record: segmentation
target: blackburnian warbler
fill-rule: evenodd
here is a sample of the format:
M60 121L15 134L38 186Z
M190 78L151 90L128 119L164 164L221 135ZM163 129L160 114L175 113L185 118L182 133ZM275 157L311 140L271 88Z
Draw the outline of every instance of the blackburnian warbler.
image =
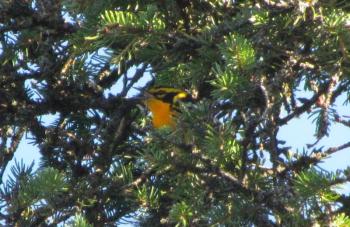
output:
M145 93L145 98L144 102L145 104L152 114L152 123L155 128L159 128L167 126L174 128L175 126L174 118L179 111L178 106L180 102L188 102L193 100L190 94L180 89L173 88L167 87L157 87L149 89Z

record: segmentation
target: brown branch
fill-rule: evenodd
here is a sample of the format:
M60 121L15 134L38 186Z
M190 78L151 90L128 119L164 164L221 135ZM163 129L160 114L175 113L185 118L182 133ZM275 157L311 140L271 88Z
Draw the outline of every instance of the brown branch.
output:
M193 157L199 160L205 164L205 171L207 172L208 171L216 174L224 179L231 185L230 190L234 190L234 191L242 193L247 196L255 198L257 204L261 203L266 204L269 208L278 212L284 213L288 213L288 209L281 202L274 199L275 192L262 192L256 191L241 183L238 178L237 178L229 172L225 171L218 167L213 164L211 160L198 153L199 154L192 154L192 158Z
M339 48L342 55L344 59L344 61L349 62L350 62L349 56L350 58L350 56L346 47L344 40L343 35L339 35L338 38L339 36Z
M17 132L14 133L11 138L11 143L9 147L4 147L4 149L0 150L1 154L0 165L1 170L0 171L0 179L1 177L0 186L2 183L3 175L9 162L10 161L11 161L13 157L15 152L17 149L24 134L26 129L25 127L20 127L22 128L18 128Z
M340 123L345 126L348 127L350 127L350 121L349 120L345 120L341 118L337 115L335 119L336 122Z
M282 177L286 175L287 173L291 171L295 172L299 172L305 169L309 168L310 165L314 165L318 163L323 159L327 157L332 154L350 147L350 142L346 143L336 147L331 147L324 151L320 151L310 156L304 156L293 162L292 162L284 168L277 174Z
M348 142L346 143L341 145L337 147L333 147L329 148L325 151L324 152L325 156L326 154L327 156L337 152L345 149L350 147L350 142Z
M118 189L118 191L123 191L124 195L125 194L129 193L131 189L136 187L136 188L143 183L148 179L154 174L157 172L155 170L152 166L143 171L143 172L140 176L130 183L122 186L120 188L120 185L115 185ZM113 187L112 185L111 190ZM116 191L112 192L115 193L115 192Z
M323 88L319 89L319 91L310 99L304 102L305 103L301 106L296 108L295 109L292 113L281 119L277 119L277 125L281 126L288 123L291 120L307 111L311 108L311 106L315 104L319 98L321 96L328 90L332 83L332 81L329 81Z

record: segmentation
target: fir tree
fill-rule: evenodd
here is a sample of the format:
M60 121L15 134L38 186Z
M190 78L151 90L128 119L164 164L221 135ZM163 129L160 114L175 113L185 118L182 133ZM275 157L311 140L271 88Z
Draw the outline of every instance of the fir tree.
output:
M347 96L345 106L349 100L350 80L350 3L340 0L269 1L181 0L144 1L94 0L49 1L45 0L6 0L0 2L0 172L2 178L24 135L38 148L42 156L39 170L19 162L11 168L9 179L1 182L1 223L7 226L52 226L66 224L70 226L111 226L127 222L144 226L350 226L350 196L337 192L336 187L350 181L349 168L331 172L319 168L319 164L335 153L350 147L350 142L333 147L319 147L319 141L328 136L331 125L339 124L350 128L350 121L338 113L334 104L340 96ZM147 114L132 89L145 90L151 84L185 89L193 95L195 103L180 106L175 129L153 129ZM315 123L315 141L310 141L302 152L286 146L287 138L278 138L280 128L303 114L308 114ZM55 121L48 125L41 118L48 114L55 116Z

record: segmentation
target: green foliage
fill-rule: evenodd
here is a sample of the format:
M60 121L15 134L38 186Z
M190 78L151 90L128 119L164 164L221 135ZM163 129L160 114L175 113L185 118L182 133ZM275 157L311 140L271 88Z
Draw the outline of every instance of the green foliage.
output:
M124 223L140 226L278 226L349 226L349 195L337 192L337 186L349 182L349 170L343 169L329 173L319 168L321 162L327 163L327 157L350 147L349 143L320 147L321 139L332 134L333 126L340 124L347 130L349 124L346 114L338 110L340 99L345 99L344 106L348 108L350 60L349 4L345 1L197 1L107 0L39 1L29 0L0 2L0 174L3 178L24 136L37 146L42 157L41 167L37 170L16 162L6 183L2 186L0 199L2 224L9 226L102 226L112 226ZM158 86L170 86L185 90L193 96L193 102L181 103L174 114L175 127L154 129L139 94L151 84ZM313 139L303 146L302 152L290 142L292 137L304 136L291 134L283 139L280 132L300 115L312 117L316 133Z
M348 13L340 9L336 9L332 8L334 9L326 9L323 15L322 15L324 18L324 26L328 29L331 34L335 34L337 35L342 34L342 33L347 31L347 29L345 27L346 24L349 23L350 19L350 13Z
M150 209L154 209L158 207L159 205L159 194L158 189L153 186L148 187L145 185L144 185L139 188L137 188L136 193L136 197L138 201L141 206L142 207Z
M136 12L126 11L119 11L105 10L100 16L100 23L98 33L93 35L86 35L85 40L90 42L94 40L93 47L96 48L117 45L122 45L126 44L125 48L118 49L116 56L112 57L111 62L112 64L116 64L120 68L118 72L120 75L127 62L138 58L144 61L147 59L149 60L161 52L161 46L157 45L153 45L160 37L165 29L165 24L162 17L156 9L155 5L149 5L143 10L136 10ZM148 48L148 51L142 51L144 48ZM143 62L139 61L139 65Z
M19 222L23 225L30 225L35 218L36 212L40 211L40 215L44 216L52 213L44 209L40 209L41 205L50 207L50 209L54 209L55 201L66 193L69 188L64 175L52 167L40 170L33 174L32 173L33 164L27 168L23 163L20 164L16 162L16 165L12 169L13 178L8 179L5 189L1 192L4 197L11 198L11 205L7 208L7 213L15 215L16 210L21 210L21 218L19 218Z
M191 210L190 206L185 203L186 202L182 202L180 203L174 204L171 210L170 211L170 219L171 221L176 223L175 227L185 226L189 226L191 217L193 216L193 212Z
M213 69L215 76L216 74L216 79L211 82L212 85L217 89L213 91L212 95L215 97L219 97L225 99L230 99L236 96L239 92L240 88L242 88L244 83L244 78L240 77L237 73L229 69L224 71L223 71L219 65L215 65L214 69Z
M254 25L255 26L261 26L267 24L269 20L269 13L268 11L260 10L256 10L252 12L252 16L251 16L250 20Z
M26 182L22 182L21 189L18 196L19 201L23 202L23 205L28 206L33 204L43 199L48 201L54 199L59 195L65 192L67 192L68 188L68 184L66 183L64 175L57 170L53 168L47 168L38 172Z
M211 83L216 89L211 93L216 99L220 98L225 99L237 99L237 98L247 86L249 79L248 75L252 72L252 68L255 64L255 60L256 56L255 51L251 43L245 38L240 35L234 33L225 37L225 42L219 45L219 49L225 63L224 66L217 64L216 63L212 69L213 73L216 77Z
M225 37L224 44L219 45L219 49L224 59L227 68L229 68L234 71L238 73L242 73L247 71L254 65L256 56L255 51L251 43L245 38L241 35L233 33Z
M105 11L101 16L101 26L111 27L115 26L123 28L136 29L140 29L146 31L161 31L165 29L165 25L161 18L158 18L154 7L149 6L146 11L142 11L137 14L131 12L117 11Z
M6 186L10 188L14 189L18 187L23 183L21 182L27 182L29 178L33 175L33 170L34 162L29 166L27 167L24 163L22 159L20 163L16 160L15 161L15 165L11 167L11 172L12 176L9 176L9 177L6 183Z
M160 132L155 132L155 135L148 138L144 138L148 140L148 142L145 146L144 152L141 154L143 158L150 165L155 165L156 167L161 169L167 166L171 157L170 158L171 149L172 149L169 145L168 141L160 139L162 134L169 135L169 129L165 128L162 128ZM159 147L163 147L160 151Z
M350 218L343 213L339 214L335 217L335 218L334 222L332 224L335 226L341 227L345 227L350 225Z
M125 165L121 163L119 163L113 165L111 173L112 180L116 181L117 182L121 180L124 184L128 184L132 182L133 180L133 175L132 171L134 168L133 164L131 163Z
M320 172L313 169L309 170L305 171L298 174L294 182L294 186L296 190L301 197L306 199L311 197L315 197L319 199L324 203L335 202L340 196L330 188L330 182L332 182L337 176L331 173L329 174Z
M67 227L91 227L94 225L89 224L85 217L84 216L80 214L76 214L74 217L73 223L71 225L67 225Z
M208 127L203 145L203 149L210 159L217 163L220 167L224 168L228 165L232 165L239 169L242 163L240 159L241 157L241 152L239 143L235 140L232 134L233 128L228 125L224 125L217 130L209 126Z

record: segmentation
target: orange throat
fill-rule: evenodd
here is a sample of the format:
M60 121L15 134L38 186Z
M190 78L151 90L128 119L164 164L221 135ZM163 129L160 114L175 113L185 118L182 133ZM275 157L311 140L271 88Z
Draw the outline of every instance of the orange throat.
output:
M159 128L167 126L173 127L174 129L175 124L173 118L174 113L171 108L171 104L155 99L148 99L147 101L146 99L146 104L149 110L151 111L152 115L152 121L153 125L155 128Z

